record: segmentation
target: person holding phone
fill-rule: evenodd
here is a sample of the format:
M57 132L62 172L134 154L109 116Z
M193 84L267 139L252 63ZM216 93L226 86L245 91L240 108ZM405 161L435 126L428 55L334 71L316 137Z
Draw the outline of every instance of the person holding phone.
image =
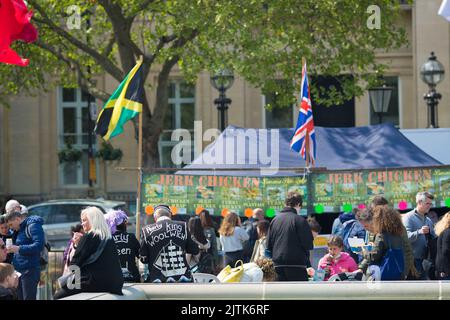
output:
M13 243L12 244L12 239L13 233L9 228L5 218L5 215L1 215L0 218L0 237L5 245L6 245L6 249L9 249ZM4 261L0 261L1 262L12 263L13 257L13 253L8 253Z
M436 238L436 235L434 231L433 222L426 216L433 204L434 196L428 192L418 192L416 196L416 208L409 212L403 215L402 220L407 232L408 238L411 244L414 257L414 264L416 269L419 274L418 280L426 280L428 277L425 271L424 264L423 265L428 253L428 242L427 237L431 239Z

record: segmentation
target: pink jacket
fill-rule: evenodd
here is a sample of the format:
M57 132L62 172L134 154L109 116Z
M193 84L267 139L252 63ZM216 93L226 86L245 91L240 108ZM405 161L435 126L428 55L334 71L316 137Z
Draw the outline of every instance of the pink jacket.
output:
M326 280L333 275L345 272L352 272L358 269L357 265L353 258L346 252L341 252L340 257L336 260L331 260L330 269L330 275L324 279ZM325 270L327 266L327 263L329 259L329 254L327 254L322 258L321 258L317 267Z

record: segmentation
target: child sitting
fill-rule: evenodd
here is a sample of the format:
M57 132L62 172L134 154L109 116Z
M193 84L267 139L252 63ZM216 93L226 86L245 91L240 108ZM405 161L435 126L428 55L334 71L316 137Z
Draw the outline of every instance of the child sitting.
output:
M17 294L16 289L18 285L18 281L19 279L17 274L14 268L11 264L4 263L0 263L0 300L17 300Z
M357 265L353 258L347 253L342 251L344 246L342 237L337 236L331 236L328 241L328 254L321 258L317 268L325 270L325 281L329 279L333 275L346 272L352 272L358 269Z

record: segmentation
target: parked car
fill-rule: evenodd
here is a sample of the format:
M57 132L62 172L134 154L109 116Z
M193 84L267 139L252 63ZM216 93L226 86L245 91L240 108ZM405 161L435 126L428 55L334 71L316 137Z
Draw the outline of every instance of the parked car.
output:
M81 223L80 220L80 214L83 209L89 206L93 206L97 207L104 213L111 209L117 210L120 209L125 211L129 217L127 231L130 232L135 233L135 215L131 216L127 209L127 203L120 201L97 200L85 199L69 199L67 200L53 200L29 206L28 209L28 215L36 215L41 217L44 219L44 223L43 227L45 232L47 241L51 244L52 249L61 249L65 248L71 236L71 226Z

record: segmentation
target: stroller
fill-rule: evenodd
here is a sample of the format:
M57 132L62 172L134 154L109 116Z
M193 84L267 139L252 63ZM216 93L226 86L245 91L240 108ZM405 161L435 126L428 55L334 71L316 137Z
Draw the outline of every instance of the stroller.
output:
M360 272L345 272L333 275L327 280L330 281L380 281L381 277L381 275L380 268L376 265L371 265L367 270L365 274L364 274Z

